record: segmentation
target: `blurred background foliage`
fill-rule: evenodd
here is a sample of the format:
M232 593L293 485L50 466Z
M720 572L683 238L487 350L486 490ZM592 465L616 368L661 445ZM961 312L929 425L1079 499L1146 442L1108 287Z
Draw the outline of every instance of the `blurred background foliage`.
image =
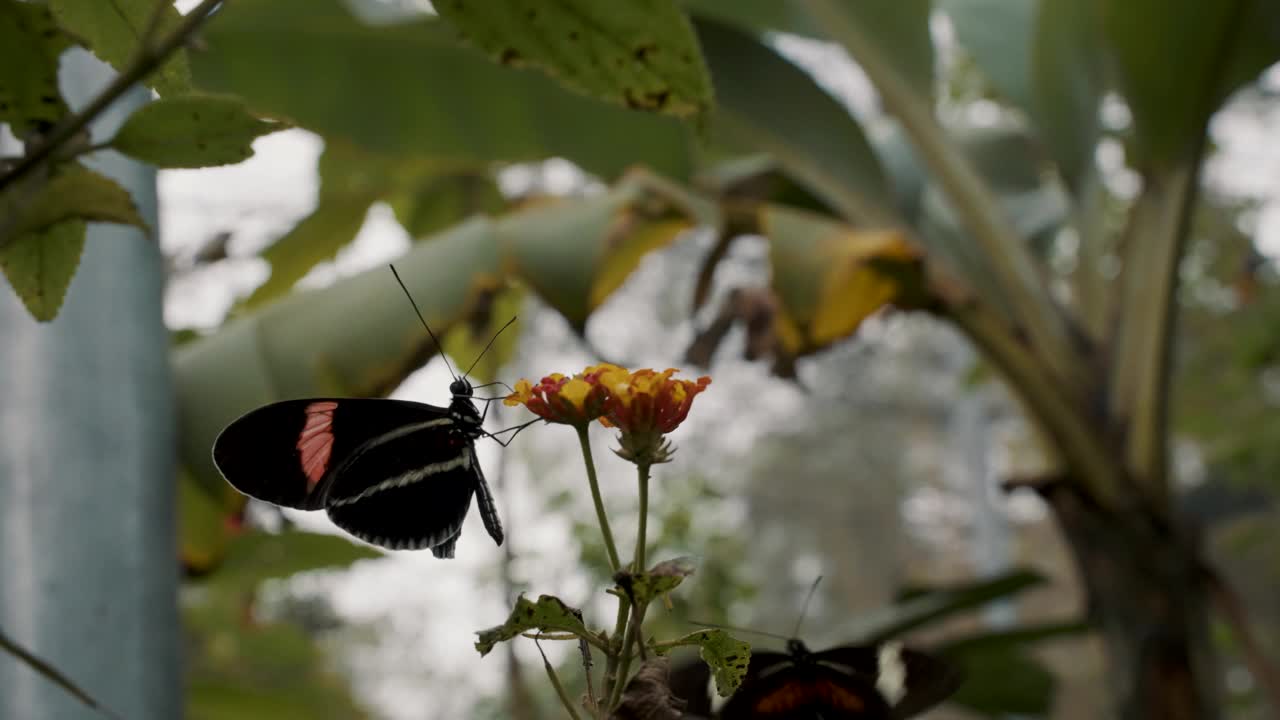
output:
M237 95L252 112L320 138L315 205L278 232L208 227L211 242L172 244L174 284L216 282L219 270L270 269L265 281L243 290L215 325L173 328L181 419L180 528L190 717L457 717L440 698L456 692L471 717L556 718L555 700L530 656L504 648L500 682L467 687L447 667L468 646L430 652L421 636L341 615L333 589L386 558L342 539L293 527L298 520L251 505L222 481L208 458L212 438L235 416L270 399L308 395L389 395L436 355L389 274L353 253L363 230L389 216L410 241L395 262L456 366L466 367L501 324L520 314L473 377L511 381L599 361L708 368L716 382L678 439L681 451L656 485L651 557L697 556L698 570L667 612L652 612L654 635L685 632L695 620L791 633L804 592L817 574L826 578L802 633L814 648L896 635L951 656L970 670L965 689L935 716L1105 716L1103 643L1085 628L1086 591L1046 506L1030 492L1002 493L1000 481L1042 476L1052 456L995 369L938 316L957 286L979 298L996 323L1035 331L1027 296L1068 307L1093 339L1117 322L1121 268L1156 264L1124 246L1127 219L1144 200L1138 175L1179 163L1221 101L1240 86L1224 113L1275 128L1277 78L1258 74L1280 54L1277 13L1262 1L1237 0L1240 57L1212 88L1213 107L1188 109L1163 85L1157 36L1208 42L1218 18L1187 3L1136 2L1099 21L1068 0L869 2L837 24L816 22L808 12L832 3L653 1L663 12L642 19L589 2L611 32L660 34L633 59L689 54L652 75L594 74L578 52L526 41L530 27L574 34L580 20L525 2L523 20L444 2L439 18L410 0L237 0L216 13L195 48L150 81L164 99L191 91ZM1280 561L1276 499L1280 489L1280 299L1274 261L1256 241L1264 198L1215 186L1216 170L1194 202L1176 294L1179 334L1173 348L1171 470L1178 519L1190 522L1213 564L1239 592L1266 653L1280 655ZM498 460L513 540L468 589L505 605L567 566L583 596L611 581L567 439L533 428ZM1017 251L994 255L921 142L931 122L1005 220ZM1231 717L1265 717L1266 701L1237 635L1218 620L1213 632ZM579 656L560 649L552 656L575 694L582 692ZM522 541L520 520L556 526L566 543ZM609 491L620 536L628 537L630 495ZM1120 71L1099 66L1102 45L1115 51ZM1208 136L1209 164L1229 162ZM1188 86L1210 72L1192 61Z

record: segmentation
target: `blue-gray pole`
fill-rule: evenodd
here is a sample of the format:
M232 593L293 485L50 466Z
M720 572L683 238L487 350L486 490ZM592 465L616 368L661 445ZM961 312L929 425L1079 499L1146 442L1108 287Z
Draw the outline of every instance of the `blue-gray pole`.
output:
M90 223L84 256L57 319L45 325L33 320L5 282L0 278L0 630L57 668L104 705L129 720L171 720L182 715L175 533L175 428L167 333L162 321L163 262L156 241L134 228ZM79 720L101 717L9 655L0 653L0 718L7 720ZM91 164L128 188L147 223L156 228L155 170L106 152ZM61 84L72 108L82 105L112 78L112 70L80 50L65 55ZM137 88L117 102L93 128L95 140L102 140L150 95Z

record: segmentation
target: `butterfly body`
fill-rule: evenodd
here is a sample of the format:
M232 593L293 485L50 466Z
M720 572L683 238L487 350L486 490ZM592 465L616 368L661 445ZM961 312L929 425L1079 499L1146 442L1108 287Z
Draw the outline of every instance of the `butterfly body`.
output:
M810 651L799 639L790 639L785 652L753 652L746 676L741 686L722 708L719 717L723 720L897 720L912 716L944 700L960 685L958 672L942 660L921 652L902 648L898 644L841 646L818 652Z
M281 401L253 410L229 425L214 442L214 462L228 482L242 493L279 506L326 511L335 524L360 539L391 549L431 549L436 557L451 558L474 493L487 531L499 545L504 540L501 522L475 452L475 440L484 435L481 416L472 399L472 387L464 377L451 384L452 400L447 408L422 403L384 399L316 398Z

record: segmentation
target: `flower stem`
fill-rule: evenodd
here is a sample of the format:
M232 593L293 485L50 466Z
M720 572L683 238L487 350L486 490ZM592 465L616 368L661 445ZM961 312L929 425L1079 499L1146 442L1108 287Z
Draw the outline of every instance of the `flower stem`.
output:
M646 572L646 556L648 501L650 473L650 466L647 462L638 464L639 506L638 530L635 551L635 556L633 572L638 573Z
M603 709L606 714L612 710L612 705L610 701L614 694L614 687L621 684L621 680L617 674L620 657L625 650L623 640L628 627L627 623L630 613L630 601L623 593L616 593L619 603L614 632L610 639L610 647L608 651L604 679L604 691L602 696L605 701Z
M598 520L609 558L612 572L617 573L621 567L618 555L600 492L594 463L590 447L587 425L576 427L587 472L588 480Z

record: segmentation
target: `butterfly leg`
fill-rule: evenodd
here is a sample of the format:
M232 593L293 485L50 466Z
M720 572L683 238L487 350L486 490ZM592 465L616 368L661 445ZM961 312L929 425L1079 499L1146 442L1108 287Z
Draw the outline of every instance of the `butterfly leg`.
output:
M491 438L500 445L505 448L512 442L517 434L524 429L542 420L542 418L536 418L526 423L497 431L497 433L490 433L484 430L483 435ZM497 436L511 431L515 432L505 441Z
M517 392L509 385L501 381L492 382L474 386L472 390L477 390L493 386L501 386L508 390L511 394Z
M504 531L493 496L478 462L475 466L476 486L475 490L477 503L485 528L498 545L502 545L504 538Z

